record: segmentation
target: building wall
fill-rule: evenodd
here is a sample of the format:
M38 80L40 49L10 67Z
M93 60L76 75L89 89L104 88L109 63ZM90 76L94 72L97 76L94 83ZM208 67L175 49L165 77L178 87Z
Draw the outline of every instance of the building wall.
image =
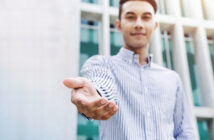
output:
M213 139L214 129L213 129L214 107L213 109L214 93L213 58L213 47L208 46L208 42L213 42L214 38L214 24L211 6L210 5L214 6L212 1L192 0L157 0L159 7L159 11L157 15L157 18L159 22L159 27L154 34L150 46L150 53L152 53L154 57L154 62L174 70L178 72L182 79L186 93L192 119L198 139L204 140ZM97 43L99 54L108 55L114 55L118 50L114 41L116 37L121 47L122 45L121 40L118 34L112 27L118 14L118 0L110 0L104 3L102 1L94 0L82 0L80 8L82 20L88 20L88 27L96 27L99 33L98 37L94 36L98 41ZM88 129L93 129L93 126L79 116L78 127L78 139L86 139L88 138L97 139L95 131L93 137L83 132ZM95 21L98 25L91 25L91 21ZM81 24L81 28L87 28L85 24ZM97 130L95 122L94 126L94 130ZM85 48L81 44L79 48ZM81 37L86 35L81 33ZM88 50L93 47L88 46Z
M0 140L72 140L76 139L76 127L77 117L76 108L70 103L70 90L64 87L62 82L64 78L78 75L79 40L79 15L78 0L71 0L24 0L18 1L16 0L1 0L0 3L0 86Z

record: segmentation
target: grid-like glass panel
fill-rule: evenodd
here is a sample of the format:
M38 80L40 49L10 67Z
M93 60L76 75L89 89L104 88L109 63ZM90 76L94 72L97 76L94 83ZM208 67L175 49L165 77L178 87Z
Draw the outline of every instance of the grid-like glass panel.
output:
M81 68L84 62L90 57L96 54L98 54L98 23L96 22L82 20L81 23L80 43L80 68Z
M78 115L78 128L77 132L78 134L77 139L80 140L98 140L98 121L91 121L87 120L84 118L79 114Z
M115 7L119 7L119 0L109 0L109 5Z
M210 140L208 130L208 125L207 121L203 120L199 120L197 121L199 134L200 136L200 140Z
M98 31L98 23L93 21L89 21L83 20L81 22L80 45L80 68L81 68L84 62L90 57L94 55L98 54ZM78 135L78 140L98 140L98 122L96 121L89 121L81 116L82 115L78 114L78 127L77 131Z
M95 4L98 4L99 0L80 0L83 2Z
M112 24L110 31L110 39L111 51L111 55L116 55L119 51L123 44L122 36L120 32L118 31L117 30Z
M193 92L194 104L196 106L201 106L202 104L201 95L199 85L197 72L195 60L194 56L195 54L193 43L191 36L189 36L185 38L186 49L188 62L190 78L191 80L192 94Z
M166 67L174 70L174 67L172 55L172 49L173 49L171 36L166 32L161 32L161 37L162 51L163 61L163 65Z
M214 74L214 40L209 40L208 43L209 49L211 60L213 72Z

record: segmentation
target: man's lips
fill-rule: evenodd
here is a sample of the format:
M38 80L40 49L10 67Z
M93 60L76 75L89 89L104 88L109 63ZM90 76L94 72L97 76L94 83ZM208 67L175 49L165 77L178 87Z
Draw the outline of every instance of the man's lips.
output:
M132 36L146 36L146 33L131 33Z

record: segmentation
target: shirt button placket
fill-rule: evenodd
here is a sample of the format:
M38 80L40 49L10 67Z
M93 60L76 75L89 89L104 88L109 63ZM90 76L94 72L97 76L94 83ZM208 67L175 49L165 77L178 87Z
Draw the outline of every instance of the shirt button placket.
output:
M148 110L147 115L147 117L150 117L150 112Z
M144 70L141 66L140 72L141 71L140 75L141 73L140 77L141 75L141 81L143 85L143 76Z
M146 87L144 89L144 91L147 95L148 91L148 88Z

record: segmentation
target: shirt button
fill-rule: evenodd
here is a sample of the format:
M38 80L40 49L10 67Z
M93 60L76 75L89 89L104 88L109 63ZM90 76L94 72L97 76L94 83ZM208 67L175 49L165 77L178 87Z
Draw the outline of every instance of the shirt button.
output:
M146 86L144 89L145 93L148 93L148 88Z
M150 112L147 112L147 116L150 117Z

